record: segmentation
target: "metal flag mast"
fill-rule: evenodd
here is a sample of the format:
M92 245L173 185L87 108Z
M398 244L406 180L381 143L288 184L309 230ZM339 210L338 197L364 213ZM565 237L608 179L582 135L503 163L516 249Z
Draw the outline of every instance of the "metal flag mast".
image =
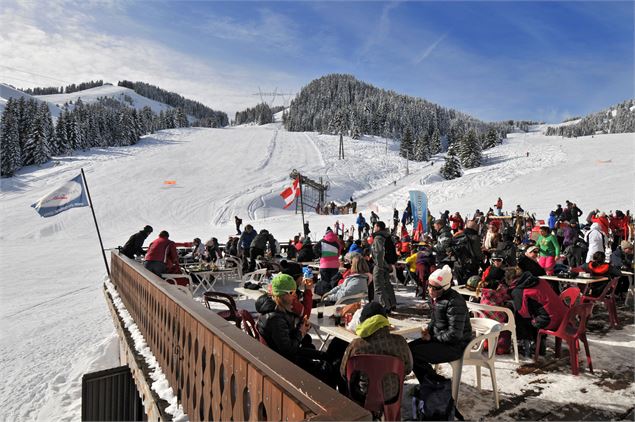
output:
M83 182L86 189L87 194L91 211L93 216L96 229L98 237L103 258L107 273L109 280L110 278L110 272L103 244L95 214L91 197L88 187L87 182L83 168L80 168Z

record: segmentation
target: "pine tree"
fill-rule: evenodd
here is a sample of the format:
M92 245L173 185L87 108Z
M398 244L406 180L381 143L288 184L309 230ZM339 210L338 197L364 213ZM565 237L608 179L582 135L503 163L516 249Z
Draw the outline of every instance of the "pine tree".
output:
M55 129L55 136L52 149L52 154L65 154L68 150L68 141L66 127L66 123L68 116L66 109L59 117Z
M21 166L21 154L19 138L19 118L17 102L13 99L9 98L5 106L0 122L0 176L7 177L12 176Z
M456 148L454 144L449 146L447 154L445 158L445 162L440 171L441 176L448 180L454 179L460 177L461 177L462 173L461 169L461 165L456 155Z
M49 147L48 130L46 127L46 119L49 112L45 103L43 108L39 107L36 111L35 117L31 120L29 135L23 151L23 165L37 165L45 163L50 157Z
M430 141L430 155L432 155L437 154L441 152L441 144L440 133L438 128L435 128L434 132Z
M421 161L425 161L429 160L429 155L430 157L429 150L430 146L429 143L430 141L427 133L423 133L418 135L415 141L414 149L413 154L413 160L421 162Z
M468 131L468 133L463 136L459 144L458 156L464 168L474 168L480 166L482 157L481 144L475 131L473 129Z
M413 158L413 137L411 129L408 127L405 131L401 140L400 149L400 156L411 159Z
M487 133L486 138L485 136L485 141L483 144L483 149L487 149L492 148L499 144L500 143L498 135L495 129L491 128Z

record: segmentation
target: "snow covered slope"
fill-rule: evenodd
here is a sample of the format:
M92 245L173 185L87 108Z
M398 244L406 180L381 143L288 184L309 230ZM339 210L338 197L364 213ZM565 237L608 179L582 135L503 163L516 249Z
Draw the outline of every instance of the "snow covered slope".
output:
M73 209L44 220L28 206L47 192L77 175L82 166L85 171L106 248L122 245L130 235L150 223L158 231L166 228L175 241L216 236L221 242L234 233L233 218L236 214L259 229L267 228L282 241L301 231L300 216L282 208L280 194L294 167L313 179L322 176L330 183L329 200L345 202L352 195L365 215L370 206L388 221L394 206L404 209L409 189L426 190L433 215L447 209L470 214L477 208L486 209L501 195L506 211L518 204L544 218L556 204L568 199L577 203L583 211L598 207L607 210L634 208L633 169L634 149L633 134L607 135L569 139L546 137L538 133L514 135L501 146L488 151L485 166L468 171L464 177L451 181L441 181L437 174L443 159L435 156L433 166L428 163L409 163L410 176L404 176L406 163L398 154L398 146L381 138L345 139L346 160L337 159L338 137L311 133L288 133L277 124L216 129L197 128L168 130L144 138L136 146L79 152L39 168L29 167L20 170L15 177L0 180L0 294L2 377L0 388L0 412L7 420L77 420L80 416L81 374L113 365L113 326L100 289L105 272L90 211L85 208ZM355 216L320 216L307 214L315 238L338 219L351 226ZM620 332L622 345L632 347L632 331ZM623 406L615 394L605 397ZM165 180L176 180L176 185L164 185Z
M36 96L32 96L16 89L6 84L0 83L0 115L3 111L6 103L9 98L13 98L18 99L22 97L26 99L33 98L39 98ZM48 102L48 106L51 113L52 117L57 118L61 112L61 108L56 105L52 103ZM45 101L43 98L41 101Z
M96 102L99 98L108 97L119 101L128 106L138 109L148 106L156 113L173 108L171 106L157 101L152 100L138 94L134 91L128 88L111 85L105 85L67 94L40 95L34 97L46 101L55 104L62 108L65 103L76 102L79 97L85 103L89 103Z

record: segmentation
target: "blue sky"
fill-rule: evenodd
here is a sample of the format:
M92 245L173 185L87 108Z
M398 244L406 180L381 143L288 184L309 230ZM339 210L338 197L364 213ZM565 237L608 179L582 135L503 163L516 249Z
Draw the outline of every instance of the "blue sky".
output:
M419 97L472 114L484 120L531 119L556 122L570 116L588 114L634 96L633 37L633 2L196 2L174 1L128 2L114 1L94 3L59 2L51 11L16 3L9 7L14 25L11 30L25 35L0 38L0 45L38 57L39 74L73 82L98 77L114 81L123 78L152 82L232 113L244 106L255 104L260 99L252 94L260 89L295 92L316 77L329 73L349 73L376 86ZM1 67L0 78L19 86L57 83ZM14 69L27 70L35 68L22 57L5 62ZM42 51L45 45L58 51L55 57ZM32 83L10 80L17 77Z

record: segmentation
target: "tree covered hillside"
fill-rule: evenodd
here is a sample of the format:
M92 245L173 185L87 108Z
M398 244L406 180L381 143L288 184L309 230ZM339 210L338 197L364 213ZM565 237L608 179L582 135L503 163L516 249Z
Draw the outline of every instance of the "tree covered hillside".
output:
M195 116L198 120L192 124L192 126L213 127L223 127L228 125L229 121L226 113L214 110L197 101L190 100L180 95L143 82L135 82L124 80L117 83L119 85L133 90L138 94L150 99L181 109L188 115Z
M585 136L600 133L608 134L615 133L624 133L635 132L635 99L631 99L599 112L591 114L582 118L579 122L570 125L555 127L549 127L546 132L546 135L557 135L569 137Z
M440 137L446 137L449 144L458 140L473 129L477 135L485 134L492 128L501 138L523 122L509 121L497 123L485 123L461 112L440 106L419 98L404 95L378 88L358 80L351 75L331 74L315 80L308 84L291 103L289 112L284 121L287 129L291 131L316 131L333 134L350 132L354 136L361 133L402 140L407 129L414 140L425 136L433 138L436 131Z

